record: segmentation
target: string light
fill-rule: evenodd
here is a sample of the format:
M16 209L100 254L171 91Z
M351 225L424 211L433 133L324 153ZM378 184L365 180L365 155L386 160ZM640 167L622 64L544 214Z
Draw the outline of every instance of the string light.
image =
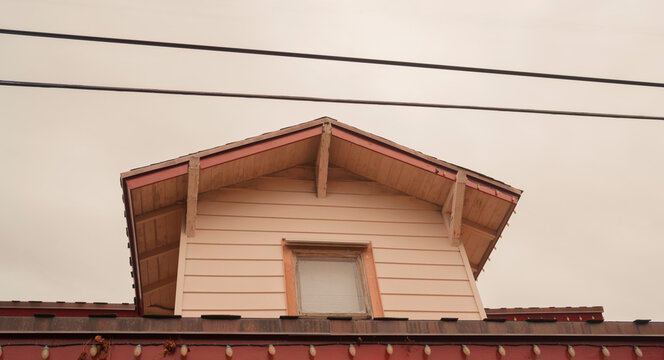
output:
M90 356L94 358L97 355L98 351L98 347L94 344L90 346L89 352Z
M468 356L470 355L470 350L466 345L462 345L462 350L465 355Z
M501 345L498 345L498 353L499 353L501 357L505 357L506 353L506 352L505 348Z
M568 354L573 358L575 355L575 348L574 350L573 346L569 345L567 347Z
M47 345L26 343L18 343L0 345L0 358L1 360L6 346L43 346L41 353L42 360L46 360L50 358L50 348L56 347L89 346L87 351L92 358L98 357L102 351L99 344L77 343L57 344L50 347ZM236 344L232 345L228 344L224 345L211 343L199 343L194 346L224 347L226 356L228 360L233 356L233 351L232 346L266 347L269 355L274 356L276 353L276 347L271 344ZM598 348L603 358L609 358L611 355L610 349L604 345L588 344L578 343L580 344L551 344L552 346L565 347L570 359L576 356L575 346L585 346ZM627 347L631 348L634 354L635 358L642 358L644 354L643 347L650 347L660 349L664 349L664 345L645 345L643 346L624 344L610 346L614 347ZM127 342L125 343L115 343L114 346L134 346L133 356L137 359L142 356L142 346L164 346L153 342L145 345ZM506 357L506 349L503 345L487 343L477 343L472 346L489 347L494 347L502 358ZM278 346L293 346L308 347L310 356L313 358L317 356L317 349L313 344L291 343L285 343ZM520 344L512 344L511 346L521 347L530 346L534 355L538 356L542 354L542 348L537 344L532 344L522 343ZM373 345L384 345L387 356L394 354L394 345L377 342L364 342L364 344ZM434 350L430 345L426 344L422 347L424 356L428 359ZM348 345L348 353L353 359L357 354L357 347L352 343ZM180 349L180 353L183 358L187 356L190 350L188 345L179 345ZM470 356L471 350L466 344L455 344L460 347L465 356ZM320 346L332 346L345 345L342 343L330 342L317 345ZM396 346L407 346L409 345L400 343ZM442 345L455 345L447 343Z
M429 345L425 345L424 348L424 352L426 356L430 356L432 352L432 351Z
M601 351L604 357L610 357L610 353L609 349L605 346L601 346Z
M643 352L639 347L635 345L633 348L634 350L635 355L640 358L643 357Z
M541 354L541 350L538 345L534 344L532 349L534 354L538 356Z
M142 347L139 343L134 349L134 351L133 353L135 358L139 358L141 356L142 352Z

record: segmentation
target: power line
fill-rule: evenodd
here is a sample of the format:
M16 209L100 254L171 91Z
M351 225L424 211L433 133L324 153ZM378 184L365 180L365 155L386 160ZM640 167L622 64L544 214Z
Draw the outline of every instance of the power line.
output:
M574 116L650 120L664 120L663 116L654 116L622 114L568 111L536 109L480 106L413 102L370 100L328 98L285 95L218 92L162 89L104 86L73 84L51 83L19 81L0 80L0 86L30 87L101 91L161 94L195 96L238 98L295 101L306 102L315 102L372 105L430 108L441 108L452 109L508 112Z
M651 87L664 87L664 83L619 79L593 77L559 74L521 71L450 65L402 61L341 56L293 52L267 50L193 44L117 38L80 35L7 29L0 28L0 33L15 35L85 41L122 44L184 49L260 55L321 60L394 66L431 69L492 74L511 76L529 77L588 82Z

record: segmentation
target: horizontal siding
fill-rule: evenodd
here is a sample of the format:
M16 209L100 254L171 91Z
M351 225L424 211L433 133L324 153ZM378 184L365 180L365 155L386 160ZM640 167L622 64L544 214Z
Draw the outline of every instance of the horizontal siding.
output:
M313 192L293 192L265 191L249 189L243 189L225 188L220 190L201 195L200 200L205 201L220 201L254 203L266 203L300 205L356 207L395 209L437 210L440 208L433 204L422 201L410 196L402 195L398 196L392 195L367 195L363 196L350 194L328 194L327 198L321 199L317 198Z
M465 318L479 318L468 276L458 247L451 245L439 206L410 197L370 181L332 181L328 183L328 196L323 199L316 198L314 181L279 177L263 177L199 196L196 237L187 240L182 308L182 316L199 316L203 314L237 314L246 317L275 317L286 313L282 240L355 241L371 242L385 316L405 316L411 318L432 319L444 317L440 314L464 314Z
M184 292L209 292L248 293L260 291L263 292L285 292L284 278L280 276L274 277L230 277L208 276L186 276L184 280Z
M385 311L434 311L469 312L477 311L477 307L473 296L451 296L437 295L433 296L417 295L389 295L383 294L382 299L383 307Z
M406 279L379 279L379 286L383 294L401 294L424 295L461 295L472 296L472 290L468 281L432 280Z
M259 294L251 293L244 293L240 294L236 293L189 293L185 292L183 296L183 311L188 310L272 310L286 310L286 300L284 293L263 293Z
M437 237L417 237L382 235L372 235L324 234L306 232L272 231L234 231L197 229L195 238L189 240L189 243L210 244L237 244L268 245L281 246L282 238L302 240L322 240L331 242L358 241L368 241L372 242L374 249L380 248L407 249L438 250L447 250L458 251L458 248L451 246L448 238L439 236Z
M185 276L190 275L232 276L284 276L282 260L274 261L261 261L260 263L255 260L205 260L191 259L186 261L185 272Z
M464 265L459 251L443 251L421 250L387 249L384 249L374 249L374 259L376 263L395 263L418 264L451 265Z
M445 230L444 224L419 224L386 222L382 223L339 220L302 219L286 217L277 217L277 215L289 215L274 213L275 217L270 218L262 217L242 217L220 216L198 215L196 221L196 229L211 229L241 231L246 230L252 230L256 228L274 232L304 232L334 234L366 234L412 236L437 236Z
M366 221L393 222L432 223L442 224L442 218L439 210L414 210L334 207L328 207L317 205L262 204L206 201L198 204L198 215L214 215L264 217L273 217L277 214L288 214L288 217L304 219L341 220Z
M468 280L467 274L463 265L423 265L401 264L391 264L377 263L376 266L377 274L378 278L395 278L418 279L451 280Z
M186 257L188 259L235 259L240 260L244 259L267 260L282 260L283 256L281 246L260 245L256 246L237 245L199 244L188 244L187 248Z

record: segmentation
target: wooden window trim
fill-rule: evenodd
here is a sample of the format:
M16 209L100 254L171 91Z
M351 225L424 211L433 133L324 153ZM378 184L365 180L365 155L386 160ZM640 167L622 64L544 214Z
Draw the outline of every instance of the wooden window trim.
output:
M313 317L338 316L358 316L358 314L342 314L338 313L324 314L300 314L298 310L298 297L296 280L294 256L298 254L304 254L309 257L319 256L324 257L359 257L360 271L365 293L365 305L367 309L367 316L380 317L384 316L371 243L363 242L329 242L294 240L282 239L283 258L286 295L287 313L292 316Z

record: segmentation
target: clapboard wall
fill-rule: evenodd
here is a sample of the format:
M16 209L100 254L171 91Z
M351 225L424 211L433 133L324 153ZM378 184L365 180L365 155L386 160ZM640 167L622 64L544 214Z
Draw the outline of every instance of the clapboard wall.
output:
M203 314L238 314L244 317L275 317L286 314L286 302L282 245L282 239L340 241L370 241L372 245L384 316L417 319L435 319L443 317L457 317L461 319L482 319L484 313L463 248L451 246L439 206L412 197L352 174L340 168L330 167L327 196L321 200L315 196L314 167L300 166L199 195L195 237L182 239L180 259L176 313L185 316L199 316Z

